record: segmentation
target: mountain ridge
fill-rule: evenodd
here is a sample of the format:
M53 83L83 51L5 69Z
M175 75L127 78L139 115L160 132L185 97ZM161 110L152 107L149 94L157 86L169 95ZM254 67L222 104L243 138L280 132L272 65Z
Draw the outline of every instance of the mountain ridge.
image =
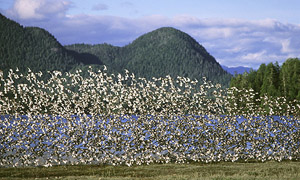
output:
M18 66L21 71L25 71L29 67L35 70L53 70L57 69L64 70L69 70L68 66L72 66L72 65L77 63L76 60L69 57L64 53L64 48L50 33L43 29L35 27L24 27L0 14L0 40L1 38L0 45L2 51L0 54L0 59L2 60L1 67L5 70L14 66ZM55 64L59 64L61 66L55 66Z
M123 47L119 47L106 44L89 45L87 44L76 44L65 46L68 49L83 53L84 52L93 54L103 61L103 63L119 71L123 69L127 69L139 76L150 78L154 76L159 77L169 75L173 77L182 76L192 78L201 79L205 76L209 80L223 84L227 84L231 80L231 75L225 71L217 61L196 40L187 34L181 31L171 27L163 27L145 34L139 37L131 43Z
M127 46L119 47L106 44L89 45L83 44L75 44L66 46L62 46L52 34L42 28L34 27L24 27L0 14L0 26L1 30L0 35L0 69L6 71L18 67L21 72L26 71L28 67L33 71L40 71L45 72L55 70L66 72L87 65L95 65L95 69L105 65L114 72L121 73L126 69L140 77L144 77L148 79L155 77L160 77L170 75L173 77L181 76L201 80L203 76L216 83L220 83L224 85L228 85L232 76L221 68L219 63L197 41L187 34L181 31L171 27L163 27L145 34L139 37Z
M9 69L15 69L17 66L21 72L25 72L29 68L33 71L41 71L43 72L57 70L64 72L71 70L75 66L89 64L97 62L97 64L104 64L100 61L96 61L97 57L91 54L80 53L67 49L59 43L57 39L50 33L46 30L38 27L24 27L15 21L11 20L0 14L0 60L0 69L5 72Z

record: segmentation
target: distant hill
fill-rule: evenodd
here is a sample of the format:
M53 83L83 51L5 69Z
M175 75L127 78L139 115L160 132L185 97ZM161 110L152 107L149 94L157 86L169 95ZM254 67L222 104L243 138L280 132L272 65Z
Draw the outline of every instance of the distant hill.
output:
M37 27L24 27L0 14L0 60L0 70L6 71L11 68L15 69L17 67L22 71L27 71L27 67L34 71L40 71L44 72L50 70L59 70L64 72L68 71L78 65L83 64L95 63L102 64L95 55L80 53L74 51L68 50L61 45L55 38L55 37L45 30Z
M219 63L199 43L186 33L170 27L163 27L143 35L128 45L123 47L117 47L106 44L92 45L80 44L76 44L65 46L67 49L76 51L80 53L88 53L96 55L104 64L120 72L124 69L128 69L129 71L134 73L138 76L149 78L153 77L159 77L169 75L173 77L180 76L199 79L206 77L211 81L220 83L227 86L232 76L230 74L223 70Z
M222 65L222 68L229 73L233 75L235 75L235 73L239 74L243 74L245 72L250 72L250 71L252 68L240 66L236 67L229 67Z
M138 38L129 45L122 47L118 47L107 44L90 45L80 44L69 45L64 47L55 39L55 37L45 30L37 27L24 27L0 14L0 69L7 72L10 68L14 69L18 67L22 73L29 68L35 72L40 71L44 72L47 71L57 70L65 72L78 68L86 69L84 65L92 65L98 68L105 64L113 72L118 72L123 73L125 68L139 76L149 78L170 75L173 77L182 76L191 78L202 79L203 76L216 83L220 83L224 85L228 85L232 76L221 68L219 63L199 43L186 33L170 27L161 28L146 34Z

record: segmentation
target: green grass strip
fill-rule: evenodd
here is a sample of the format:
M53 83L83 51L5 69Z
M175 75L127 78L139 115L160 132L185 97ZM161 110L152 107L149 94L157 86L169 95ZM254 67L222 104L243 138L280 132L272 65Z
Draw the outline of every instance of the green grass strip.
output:
M0 168L0 179L77 179L98 179L105 180L128 179L154 180L155 179L163 180L172 179L178 180L185 179L265 179L300 179L300 162L287 161L281 162L269 162L271 161L263 163L240 163L236 162L232 163L230 162L210 163L206 164L202 163L180 164L155 164L129 167L125 166L105 166L87 165L65 166L55 166L47 168L43 167L9 168Z

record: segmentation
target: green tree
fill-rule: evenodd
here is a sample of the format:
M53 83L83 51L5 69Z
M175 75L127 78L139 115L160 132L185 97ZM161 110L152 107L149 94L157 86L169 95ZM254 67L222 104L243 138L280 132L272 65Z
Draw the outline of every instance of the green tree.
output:
M284 96L291 100L292 99L296 99L300 100L300 60L297 58L292 58L285 61L282 66L280 74L280 78L282 83L281 89Z
M257 69L255 80L253 89L257 92L261 93L259 92L261 92L261 88L263 83L266 69L266 64L262 63L264 64L261 64L258 70Z
M269 63L266 67L263 82L261 88L260 94L262 95L266 94L270 96L274 96L275 97L280 96L280 89L279 91L280 83L279 75L280 69L278 63L275 63L275 66L273 63Z

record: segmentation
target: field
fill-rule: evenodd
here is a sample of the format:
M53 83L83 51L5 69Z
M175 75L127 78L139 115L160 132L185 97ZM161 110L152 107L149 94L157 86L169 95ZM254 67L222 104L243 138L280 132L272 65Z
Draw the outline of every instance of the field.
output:
M167 179L171 180L172 179L178 180L189 179L193 180L196 179L300 179L300 162L286 161L278 163L279 162L269 161L270 162L260 163L255 162L249 163L230 162L210 163L207 164L203 163L179 164L155 164L129 167L125 166L99 166L87 165L65 166L55 166L47 168L43 167L19 168L0 168L0 179L24 179L22 178L31 179L96 179L107 180L128 179L151 180L158 179L162 180Z

